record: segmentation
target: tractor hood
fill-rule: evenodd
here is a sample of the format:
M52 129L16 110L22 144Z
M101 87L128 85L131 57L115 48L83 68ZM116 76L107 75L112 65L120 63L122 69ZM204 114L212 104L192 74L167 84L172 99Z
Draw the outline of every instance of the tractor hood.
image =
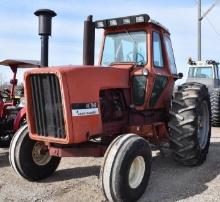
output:
M121 66L121 68L115 67L105 67L83 66L71 66L55 67L35 69L25 73L25 81L27 81L30 76L38 74L38 75L45 74L55 74L59 79L60 83L61 91L68 91L69 96L70 100L75 102L79 102L97 99L99 96L99 92L101 89L124 88L129 88L129 70L131 65L127 65L125 66Z
M102 125L100 111L99 95L100 90L107 89L129 88L129 72L133 65L129 64L116 67L105 67L83 66L71 66L34 69L35 70L25 72L25 93L27 105L27 116L32 138L39 140L39 133L41 140L47 140L48 136L50 136L50 140L54 138L54 142L68 144L81 142L87 139L88 133L93 134L98 134L102 133ZM60 116L60 112L63 112L63 124L60 122L61 118L57 117L60 125L59 129L54 129L56 124L52 123L54 117ZM60 130L59 135L61 138L51 133L56 133L56 130ZM46 127L51 121L51 127L47 126L46 131L40 128ZM75 133L77 130L77 136Z

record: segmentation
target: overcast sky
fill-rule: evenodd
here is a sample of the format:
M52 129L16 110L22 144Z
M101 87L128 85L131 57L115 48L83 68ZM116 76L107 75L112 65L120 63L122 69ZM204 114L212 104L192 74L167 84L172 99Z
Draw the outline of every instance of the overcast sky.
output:
M173 0L89 0L14 0L1 0L0 13L0 61L8 58L19 59L31 59L40 60L40 39L37 34L38 30L38 22L37 17L33 14L37 9L46 8L54 10L57 14L53 21L52 37L50 41L50 48L49 65L55 65L82 64L82 54L83 20L90 14L94 15L94 20L101 19L147 13L152 18L160 22L170 30L178 71L182 72L186 75L186 65L189 55L196 60L197 54L197 9L196 0L185 0L183 1ZM209 59L214 59L220 62L220 7L216 6L202 22L202 56L204 60ZM207 10L215 0L202 0L202 8L203 12ZM100 42L102 32L96 32L96 58L97 58ZM9 74L1 65L1 75L6 82ZM20 74L18 78L22 78Z

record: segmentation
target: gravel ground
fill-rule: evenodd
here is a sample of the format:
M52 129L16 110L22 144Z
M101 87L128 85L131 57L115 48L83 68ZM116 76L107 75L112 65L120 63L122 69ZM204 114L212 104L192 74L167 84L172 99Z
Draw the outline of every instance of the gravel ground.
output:
M100 183L98 177L102 158L63 158L59 167L53 176L39 183L32 183L18 177L9 165L8 156L8 149L0 149L0 201L59 201L83 202L87 201L92 202L104 202L105 200L102 194ZM152 173L148 188L143 196L140 200L140 202L154 202L161 201L165 202L178 201L185 201L189 202L194 201L204 202L215 201L220 201L220 156L220 128L213 128L210 148L207 160L202 166L196 167L184 167L174 162L169 155L169 152L165 152L165 155L161 155L159 151L153 151Z

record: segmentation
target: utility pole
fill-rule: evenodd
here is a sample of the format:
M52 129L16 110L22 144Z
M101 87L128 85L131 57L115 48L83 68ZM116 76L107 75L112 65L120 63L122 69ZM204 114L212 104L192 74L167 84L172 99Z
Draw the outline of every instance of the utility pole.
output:
M201 13L201 0L198 0L198 61L201 61L201 20L202 22Z
M207 15L217 4L218 2L219 4L219 0L216 0L208 10L202 15L201 14L201 0L197 0L198 4L198 61L201 61L202 58L201 53L201 43L202 45L201 40L202 36L201 36L202 34L201 29L201 25L202 21Z

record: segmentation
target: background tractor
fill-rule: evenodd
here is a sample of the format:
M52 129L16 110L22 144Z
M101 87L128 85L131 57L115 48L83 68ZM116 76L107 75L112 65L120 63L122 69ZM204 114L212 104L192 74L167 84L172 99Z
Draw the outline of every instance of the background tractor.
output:
M187 82L198 82L203 84L207 86L210 94L211 106L211 120L212 126L216 127L220 126L220 76L219 63L213 60L207 60L206 62L202 61L192 61L190 58L188 64L189 62L188 75Z
M13 74L13 78L10 80L11 88L9 89L3 89L5 90L0 93L0 147L8 147L10 143L11 139L13 135L19 128L22 124L26 123L26 115L24 105L24 101L22 97L24 97L24 92L22 92L22 89L16 89L18 82L17 77L16 79L17 72L19 68L27 68L36 67L40 63L36 61L24 60L13 60L9 59L1 62L0 61L0 65L2 65L6 66L10 68ZM15 92L16 90L20 91L18 97Z
M19 129L11 142L9 154L11 164L16 173L30 181L35 181L43 179L52 175L58 166L62 157L86 157L90 156L97 157L104 156L103 164L101 170L101 178L104 194L109 201L137 201L145 191L150 177L152 156L149 142L159 146L163 143L169 143L175 160L185 165L198 165L204 162L209 149L210 137L210 104L208 91L205 85L192 82L181 85L173 97L173 89L175 81L183 76L177 73L169 31L159 23L153 20L146 14L94 21L90 15L84 23L83 65L35 69L25 73L25 95L27 103L27 120L28 124ZM56 15L53 11L43 9L34 13L39 17L39 32L42 40L51 34L51 18ZM104 29L103 42L98 66L94 66L95 28ZM42 54L42 63L47 64L47 55ZM42 50L46 45L42 43Z

